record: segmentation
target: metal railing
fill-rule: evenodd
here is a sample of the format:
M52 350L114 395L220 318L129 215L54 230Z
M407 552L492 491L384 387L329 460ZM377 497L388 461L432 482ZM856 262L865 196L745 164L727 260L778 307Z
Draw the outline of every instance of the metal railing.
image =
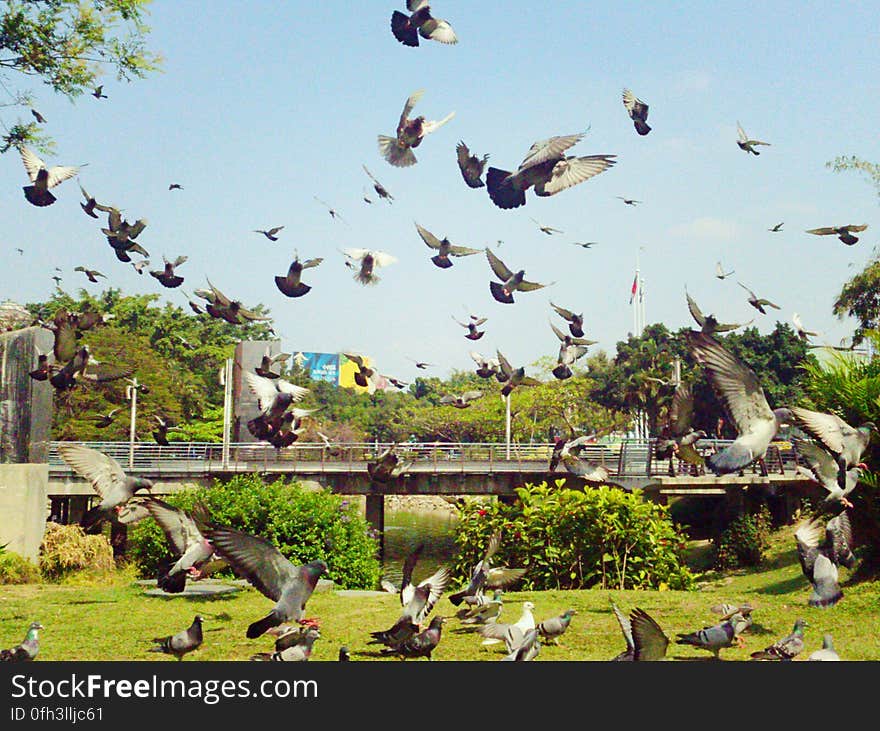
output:
M365 472L367 464L389 447L390 443L343 443L335 445L332 453L321 443L302 442L283 449L277 449L266 443L231 443L226 457L221 443L197 442L173 442L167 446L151 443L127 442L82 442L87 446L113 457L129 472L159 475L203 475L252 472L287 472L309 474L350 472ZM551 443L511 444L509 460L507 443L406 443L398 443L395 451L401 460L413 461L409 471L444 473L489 473L515 470L539 472L546 471L553 448ZM676 458L659 460L655 456L656 440L587 445L580 453L580 457L603 465L612 477L675 476L683 477L707 474L704 466L697 467ZM794 473L799 457L789 442L774 442L769 448L762 466L756 463L746 468L747 472L785 475ZM60 456L57 448L62 442L50 442L49 472L56 476L73 475L73 471ZM730 440L701 440L695 447L706 457L729 444ZM561 466L558 474L565 474Z

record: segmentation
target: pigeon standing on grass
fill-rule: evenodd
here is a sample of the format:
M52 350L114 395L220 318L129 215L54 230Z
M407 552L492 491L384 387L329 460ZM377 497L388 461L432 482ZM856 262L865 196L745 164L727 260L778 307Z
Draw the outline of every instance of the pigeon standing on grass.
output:
M148 651L174 655L179 662L186 654L199 648L203 642L202 623L201 615L196 615L190 627L173 635L152 639L157 645Z
M432 654L439 644L442 634L442 626L447 617L435 616L431 621L428 628L410 638L389 652L396 654L402 659L410 658L427 657L429 661L432 660Z
M306 631L299 642L279 648L278 644L283 641L283 637L276 642L276 648L274 652L270 653L258 653L251 656L250 661L271 661L294 662L305 662L310 659L315 641L321 637L318 627L310 626Z
M800 617L795 623L791 633L763 650L751 654L751 658L755 660L774 660L787 661L792 660L804 650L804 630L808 623Z
M753 623L750 617L737 612L727 619L719 623L691 633L682 633L677 635L676 644L690 645L711 652L715 659L720 659L720 649L731 647L738 641L740 633Z
M537 630L541 637L545 639L552 640L557 646L559 643L559 638L565 633L569 626L573 616L578 613L572 609L568 609L560 615L544 620L537 625Z
M145 478L127 476L118 462L108 455L80 444L61 444L58 448L59 455L77 474L89 481L101 499L99 504L85 513L81 521L81 526L86 530L119 512L128 500L138 491L142 489L152 490L153 482Z
M833 646L832 634L827 633L823 635L823 643L822 648L813 652L808 658L809 661L840 661L841 659Z
M39 651L39 643L38 634L39 630L43 629L43 625L38 622L32 622L28 629L24 640L20 644L10 648L0 650L0 662L26 662L35 660Z
M276 603L267 616L250 624L246 636L252 639L260 636L270 628L289 621L299 622L304 619L305 607L321 576L327 572L327 564L320 559L298 566L290 562L274 545L264 538L251 535L226 527L213 527L202 531L204 537L212 543L217 554L228 562L237 574L241 575L266 597Z

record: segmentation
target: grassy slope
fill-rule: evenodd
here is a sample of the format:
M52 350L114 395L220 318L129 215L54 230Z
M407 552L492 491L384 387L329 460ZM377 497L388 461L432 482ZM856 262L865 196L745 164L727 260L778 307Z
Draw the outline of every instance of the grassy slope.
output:
M625 647L608 599L610 595L625 612L637 605L652 614L673 641L677 632L689 632L716 621L708 607L720 602L752 602L754 625L745 633L746 647L722 650L722 659L742 660L788 633L797 616L807 619L807 649L800 659L821 646L822 634L829 631L842 658L850 660L880 660L880 584L874 582L846 585L847 572L842 570L845 598L832 609L820 610L807 606L808 586L799 569L790 529L779 533L763 570L724 575L705 574L700 592L582 591L508 592L502 619L516 622L523 600L533 600L538 621L573 607L578 613L559 647L544 645L539 660L609 660ZM143 596L143 588L132 583L130 574L119 572L114 578L63 585L0 586L0 648L20 643L29 622L37 618L42 624L40 660L157 660L167 656L148 653L151 638L187 628L196 612L204 617L205 640L203 646L185 660L247 660L252 653L271 649L271 639L248 640L244 635L247 624L266 614L272 603L250 587L227 598L208 600ZM375 659L376 646L367 646L368 631L390 627L400 613L396 595L341 596L327 590L312 595L307 614L320 619L322 636L316 644L312 660L335 660L340 645L347 644L355 661ZM478 635L455 633L460 625L453 617L445 626L443 638L434 656L435 660L498 660L503 653L482 648ZM692 647L672 644L667 655L679 658L704 659L712 656ZM443 597L438 606L440 612L452 616L455 608Z

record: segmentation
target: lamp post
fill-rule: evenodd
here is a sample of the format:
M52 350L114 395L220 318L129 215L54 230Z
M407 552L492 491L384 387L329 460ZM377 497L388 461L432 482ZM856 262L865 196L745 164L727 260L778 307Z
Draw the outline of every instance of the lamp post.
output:
M510 399L510 392L505 396L506 412L506 459L510 461L511 437L511 422Z
M126 379L130 385L126 386L126 398L131 401L130 424L130 440L129 459L128 466L130 470L133 468L134 456L134 446L136 438L137 395L139 390L144 386L140 384L136 376L130 379Z
M223 426L222 459L222 465L224 469L228 468L230 452L231 407L232 403L232 393L233 381L232 376L233 362L233 358L229 358L225 361L224 368L220 370L219 378L220 384L224 386Z

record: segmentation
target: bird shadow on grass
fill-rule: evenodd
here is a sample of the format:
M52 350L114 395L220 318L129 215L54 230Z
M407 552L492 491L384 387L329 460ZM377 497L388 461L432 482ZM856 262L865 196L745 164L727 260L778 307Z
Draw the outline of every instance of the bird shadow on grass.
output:
M66 600L57 603L68 605L83 605L106 604L111 604L118 603L118 600L114 599L83 599L79 600Z
M805 581L803 576L796 576L789 579L783 580L764 586L754 589L754 593L761 594L780 595L793 593L801 589L805 589Z
M774 634L774 630L768 628L764 626L759 623L754 622L748 627L747 631L749 635L763 635Z
M351 653L352 656L362 657L377 658L392 658L396 656L389 653L384 653L380 651L370 651L362 650L360 651L356 651Z
M165 596L150 595L154 598L157 598L166 601L182 598L191 603L210 603L220 601L228 601L236 598L236 593L230 594L202 595L186 595L172 594Z

